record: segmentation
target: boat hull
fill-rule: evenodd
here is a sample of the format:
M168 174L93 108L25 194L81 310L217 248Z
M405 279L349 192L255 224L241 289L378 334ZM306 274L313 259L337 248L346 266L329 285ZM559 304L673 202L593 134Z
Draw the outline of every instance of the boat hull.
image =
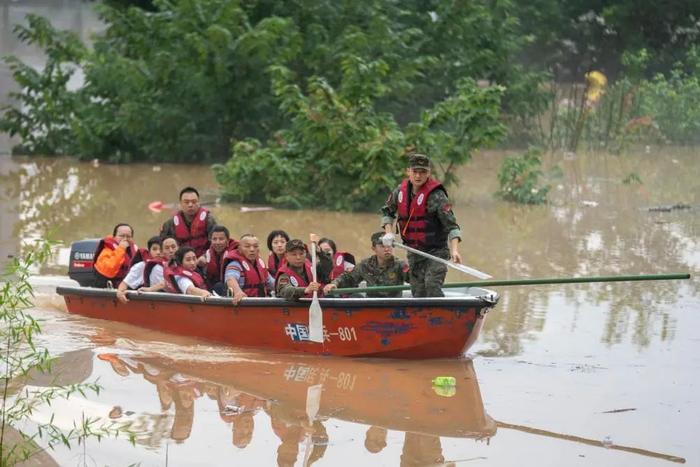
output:
M322 299L324 334L324 343L311 342L308 338L309 301L288 302L281 299L245 299L240 306L233 306L231 299L215 298L203 302L197 297L158 293L129 294L130 301L125 304L118 301L113 290L70 287L58 287L57 292L63 295L69 312L89 317L127 323L159 331L205 339L238 347L269 349L277 351L322 355L419 359L455 357L463 354L476 339L483 325L485 311L494 306L498 298L495 293L486 290L484 295L459 298L382 299Z

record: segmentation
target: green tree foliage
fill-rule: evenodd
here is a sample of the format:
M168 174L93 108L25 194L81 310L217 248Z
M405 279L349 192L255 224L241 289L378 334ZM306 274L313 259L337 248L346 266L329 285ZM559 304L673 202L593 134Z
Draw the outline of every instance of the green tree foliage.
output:
M268 203L293 207L314 206L351 210L366 209L369 203L377 204L385 194L386 187L392 184L401 167L399 158L403 148L403 135L390 115L377 113L366 96L352 101L363 87L356 74L366 72L381 75L385 72L381 66L352 61L343 69L346 76L338 91L321 78L312 79L305 94L297 85L290 82L291 73L285 68L273 69L275 93L280 100L280 106L291 121L290 128L278 131L264 147L259 141L251 139L234 144L233 156L225 166L215 166L216 178L223 187L225 198ZM364 93L373 92L366 87Z
M121 8L100 7L102 18L108 25L106 33L97 38L91 50L84 49L73 34L54 30L45 19L29 16L29 26L16 28L21 39L45 47L49 60L44 72L38 73L14 58L8 58L16 79L25 88L14 96L24 104L19 108L11 108L0 124L4 130L22 135L27 152L49 154L74 154L84 158L98 158L118 162L157 160L188 162L219 159L228 151L230 138L264 134L267 128L278 126L276 110L271 104L266 67L297 54L298 40L289 21L278 17L266 18L252 25L239 3L222 0L159 2L161 10L149 13L137 7ZM80 65L85 75L85 86L75 91L68 90L66 84L74 68L72 64ZM43 104L50 101L57 104L50 106ZM41 124L51 126L46 131Z
M534 0L513 2L516 9L513 14L519 18L520 31L527 39L529 44L524 51L528 62L538 63L551 70L558 78L575 79L591 69L600 69L613 78L623 69L622 57L624 52L645 49L650 52L651 58L646 77L669 70L675 63L683 59L686 51L700 40L700 2L693 0L677 0L673 2L626 0Z
M47 56L44 68L40 71L12 56L3 58L18 85L23 89L19 92L13 92L9 95L23 104L21 108L7 107L0 120L0 131L8 132L12 136L19 135L23 141L19 152L33 154L74 154L72 127L76 112L81 106L79 94L68 91L67 84L81 63L87 51L76 35L70 32L56 31L45 18L29 14L27 26L20 25L15 28L15 33L23 42L42 48Z
M222 0L186 0L172 4L160 2L161 10L152 14L133 7L126 10L103 8L103 19L110 25L105 35L96 42L93 55L86 64L86 84L83 89L94 104L85 109L90 118L81 118L78 133L80 144L78 154L120 161L138 160L203 161L219 159L228 151L230 139L250 135L264 134L264 129L275 125L276 114L270 105L269 82L264 71L266 66L288 58L297 49L295 33L290 34L291 24L283 18L269 18L252 25L239 3Z
M17 151L35 154L68 154L117 162L143 161L224 162L215 168L227 198L292 206L319 205L309 188L334 186L357 199L328 199L323 206L347 209L363 206L397 179L402 155L415 149L435 156L448 183L455 165L467 161L473 150L507 136L507 143L521 147L532 142L548 148L604 147L616 150L643 138L676 143L698 142L697 77L700 1L682 0L672 6L652 1L458 0L355 1L319 0L110 0L98 6L107 29L87 48L72 34L54 30L46 20L29 16L28 25L15 28L20 39L45 49L48 65L39 72L12 57L5 58L22 90L12 95L19 104L0 115L0 129L23 138ZM594 68L607 74L610 83L601 100L593 105L584 99L583 75ZM83 87L69 90L68 81L79 69L84 77ZM568 97L557 86L565 80ZM362 168L378 173L362 176Z
M467 162L476 149L488 146L501 139L505 133L505 127L500 120L500 102L505 88L498 86L481 88L471 79L462 79L457 84L455 93L444 100L436 103L434 107L423 112L419 122L409 124L407 128L407 139L412 148L418 148L422 151L432 155L434 160L441 168L443 183L448 184L455 182L453 170L457 165Z
M226 198L295 207L312 206L343 210L367 210L378 205L395 184L406 164L405 154L418 147L427 149L444 168L447 183L452 182L451 168L469 159L473 150L496 141L503 135L503 126L498 119L502 88L478 88L472 80L466 80L458 85L455 94L424 113L420 122L411 124L405 135L389 113L378 113L372 105L376 87L365 83L381 82L389 69L378 63L364 63L358 56L344 63L342 80L337 90L322 78L317 77L310 82L306 94L292 80L292 74L286 67L272 70L275 93L280 101L280 107L292 121L290 128L279 131L265 146L253 138L236 144L233 149L233 156L227 164L213 167Z
M75 155L118 162L158 160L187 162L223 160L230 152L231 144L248 138L265 139L290 125L289 114L277 104L269 69L282 66L291 70L301 90L320 77L352 103L368 98L378 114L389 113L402 127L419 117L422 111L451 96L459 80L467 76L506 86L503 101L508 105L527 98L521 91L509 95L509 88L518 89L523 70L513 70L512 59L521 42L516 32L516 20L509 13L511 0L464 2L429 1L395 2L364 0L355 2L262 0L247 2L220 0L156 0L151 3L113 1L99 7L107 32L95 38L91 48L82 48L69 56L47 48L53 67L46 70L51 82L28 85L22 80L23 91L14 96L22 103L2 120L3 129L26 138L24 152ZM40 33L58 44L72 44L78 40L73 35L52 29L48 23L31 17L29 26L17 29L25 41ZM84 87L71 91L53 69L68 73L78 65L84 73ZM62 138L50 138L37 127L39 117L51 123ZM66 105L42 110L40 101L52 92ZM358 68L357 74L346 73L348 67Z
M575 128L580 131L580 140L591 150L607 149L619 153L632 143L666 143L678 145L700 144L700 87L698 49L692 46L688 51L685 60L677 64L667 75L657 74L651 79L644 78L651 56L646 49L625 53L622 60L625 67L624 75L605 88L599 101L592 105L587 104L582 96L569 105L558 109L557 121L553 128L552 147L568 147Z

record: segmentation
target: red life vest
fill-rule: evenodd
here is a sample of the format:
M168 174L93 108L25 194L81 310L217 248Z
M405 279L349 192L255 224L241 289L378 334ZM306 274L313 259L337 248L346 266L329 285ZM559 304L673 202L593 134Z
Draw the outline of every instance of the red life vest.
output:
M95 273L105 278L114 282L113 285L116 288L119 282L125 278L131 266L132 259L134 258L139 248L134 244L130 242L130 246L126 251L124 259L117 274L113 277L107 277L103 275L95 268ZM96 264L99 256L103 249L107 248L111 250L116 250L119 246L119 242L111 235L100 240L97 248L94 254L94 264Z
M154 258L147 260L144 268L143 277L143 287L149 287L154 284L150 284L150 275L153 270L155 266L160 265L163 267L163 272L168 265L169 261L163 258Z
M438 189L445 191L444 187L436 180L429 178L423 186L413 195L409 206L409 191L411 187L409 179L404 180L400 186L397 202L398 222L402 239L406 245L418 249L446 247L447 234L443 231L436 214L427 212L427 201L429 194Z
M330 274L330 282L345 272L345 261L355 264L355 260L354 256L348 253L337 251L333 256L333 268Z
M310 284L303 277L296 272L285 262L277 271L276 279L277 281L282 274L287 274L290 278L290 283L295 287L300 287L305 288ZM304 264L304 270L307 278L312 279L313 277L311 266L311 262L307 259ZM318 295L320 296L322 295L322 291L319 288ZM305 294L306 297L312 297L312 294Z
M175 293L185 294L187 291L181 291L178 286L176 280L176 276L184 276L191 280L196 287L204 290L206 286L203 278L197 272L186 270L180 265L172 265L164 268L165 287L168 292Z
M180 246L189 246L195 249L195 252L198 257L204 254L209 246L209 242L207 232L207 218L210 212L206 209L201 207L194 216L188 230L182 211L178 212L173 218L176 238Z
M225 253L223 261L223 271L231 262L235 261L241 264L244 281L242 289L248 297L264 297L269 296L268 282L269 273L263 260L259 256L253 263L238 252L238 250L230 250Z
M136 253L133 257L130 263L130 267L140 262L145 261L152 259L152 258L148 249L143 248L139 248Z
M270 274L276 277L277 272L280 267L286 263L286 260L283 256L280 260L274 252L270 252L268 258L267 268Z
M206 256L208 261L205 269L206 277L206 283L210 290L214 287L215 284L223 280L223 264L222 260L228 251L235 251L238 246L238 242L234 239L230 239L225 249L221 254L217 254L211 246L207 251Z

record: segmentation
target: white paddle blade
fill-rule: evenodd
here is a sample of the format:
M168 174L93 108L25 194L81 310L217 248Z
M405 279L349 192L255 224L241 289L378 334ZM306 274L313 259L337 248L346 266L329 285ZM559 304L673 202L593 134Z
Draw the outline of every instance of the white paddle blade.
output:
M470 267L462 264L452 263L456 269L471 275L480 279L491 279L492 276Z
M312 342L323 343L324 338L323 333L323 317L321 308L318 299L317 292L314 292L313 297L309 311L309 338Z
M316 384L318 385L309 386L307 389L306 408L306 412L310 425L313 424L319 410L323 385L324 384Z

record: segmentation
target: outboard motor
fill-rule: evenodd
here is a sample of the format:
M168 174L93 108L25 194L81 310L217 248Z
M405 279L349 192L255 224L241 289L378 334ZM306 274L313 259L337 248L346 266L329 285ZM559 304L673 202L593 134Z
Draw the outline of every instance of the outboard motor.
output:
M71 246L68 275L72 279L76 281L83 287L91 287L95 286L96 277L94 267L94 254L101 239L86 239L72 243Z

